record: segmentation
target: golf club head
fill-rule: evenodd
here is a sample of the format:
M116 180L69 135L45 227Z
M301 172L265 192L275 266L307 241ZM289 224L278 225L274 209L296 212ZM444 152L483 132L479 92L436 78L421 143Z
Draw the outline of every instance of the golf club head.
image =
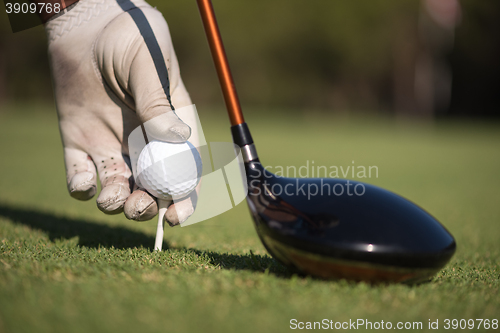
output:
M391 192L372 185L343 179L303 178L286 178L277 176L265 170L257 159L246 163L247 180L249 193L247 200L258 235L266 248L272 256L287 266L301 273L322 278L343 278L357 281L418 283L429 279L439 271L453 256L456 246L454 238L435 218L413 203Z

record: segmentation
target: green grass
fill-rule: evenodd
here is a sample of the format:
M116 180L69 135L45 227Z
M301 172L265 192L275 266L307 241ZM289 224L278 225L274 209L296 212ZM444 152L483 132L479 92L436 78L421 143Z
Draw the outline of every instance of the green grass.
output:
M210 220L184 228L167 228L163 253L152 253L156 222L137 223L126 220L123 216L105 216L97 210L94 201L80 202L71 199L66 191L62 151L55 112L33 107L11 106L0 110L0 332L289 332L290 320L319 321L325 318L341 322L360 318L375 321L408 322L421 321L426 329L429 320L439 319L442 331L444 319L500 319L499 277L500 235L500 123L450 121L429 125L397 122L389 119L324 116L314 113L289 114L285 112L249 113L246 118L252 128L262 161L271 166L303 165L308 161L324 166L377 165L380 177L361 180L392 190L416 202L438 218L455 236L459 248L451 262L428 283L411 286L395 284L374 286L344 281L324 281L292 275L268 255L259 241L244 202L232 210ZM224 110L204 113L199 110L208 141L230 141Z

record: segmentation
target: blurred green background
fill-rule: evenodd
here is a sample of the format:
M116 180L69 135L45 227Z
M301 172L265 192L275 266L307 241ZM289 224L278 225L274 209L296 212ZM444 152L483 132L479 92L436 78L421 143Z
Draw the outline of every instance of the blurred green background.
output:
M475 116L498 116L500 76L500 36L500 1L490 1L463 0L456 16L456 28L443 26L443 22L436 24L440 17L446 23L453 11L447 8L437 12L438 19L434 21L421 0L326 1L280 0L229 1L213 0L243 106L258 106L262 108L283 107L292 109L297 112L313 109L325 112L348 113L357 111L408 115L423 118L458 115ZM7 16L3 10L0 14L0 104L20 100L53 101L46 51L46 39L42 26L12 34ZM177 0L155 0L149 2L163 13L169 23L184 80L195 104L220 106L222 101L195 1Z

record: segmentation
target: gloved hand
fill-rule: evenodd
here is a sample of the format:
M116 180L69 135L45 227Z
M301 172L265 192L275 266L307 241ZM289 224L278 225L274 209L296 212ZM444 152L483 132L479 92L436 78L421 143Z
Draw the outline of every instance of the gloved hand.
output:
M68 189L71 196L80 200L88 200L96 194L98 173L102 188L97 200L97 207L106 214L116 214L124 211L127 218L139 221L148 220L154 217L158 211L156 200L144 190L134 184L128 157L127 138L131 131L147 121L159 116L163 120L148 126L148 134L159 140L177 143L186 141L191 136L191 128L179 118L173 110L192 104L181 78L168 27L162 15L143 0L80 0L66 13L50 20L45 25L49 43L48 47L61 135L64 149ZM194 212L193 200L189 198L171 205L165 215L168 223L173 226L184 221Z

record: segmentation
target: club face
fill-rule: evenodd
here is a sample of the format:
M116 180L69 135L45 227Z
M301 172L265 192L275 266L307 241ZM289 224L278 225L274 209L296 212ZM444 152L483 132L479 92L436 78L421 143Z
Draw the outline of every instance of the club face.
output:
M264 170L258 161L253 161L246 164L249 193L247 200L258 234L268 251L277 259L286 265L302 273L324 278L341 278L377 282L419 282L430 278L448 262L455 250L455 241L449 232L435 219L421 208L396 194L371 185L340 179L302 179L278 177Z

